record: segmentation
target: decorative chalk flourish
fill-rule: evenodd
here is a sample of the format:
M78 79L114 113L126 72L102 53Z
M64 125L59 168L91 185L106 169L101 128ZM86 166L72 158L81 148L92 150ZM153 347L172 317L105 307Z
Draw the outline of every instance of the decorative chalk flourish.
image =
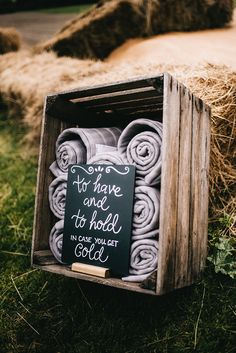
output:
M95 169L94 167L90 166L86 169L80 165L74 165L71 167L71 171L74 175L76 172L76 168L82 169L83 171L90 175L92 175L94 173Z
M100 166L96 167L90 166L86 168L80 165L74 165L71 167L71 171L74 175L76 172L76 168L78 168L82 170L88 174L88 175L92 175L95 172L103 172L104 170L104 168ZM109 166L105 168L105 173L109 174L112 170L121 175L125 175L129 173L130 169L128 166L126 166L124 167L124 171L119 170L115 167L113 166Z
M110 170L113 170L119 174L121 175L125 175L129 173L130 169L128 166L125 166L124 168L124 172L123 172L120 170L119 170L113 166L109 166L105 168L106 173L108 174L112 171Z

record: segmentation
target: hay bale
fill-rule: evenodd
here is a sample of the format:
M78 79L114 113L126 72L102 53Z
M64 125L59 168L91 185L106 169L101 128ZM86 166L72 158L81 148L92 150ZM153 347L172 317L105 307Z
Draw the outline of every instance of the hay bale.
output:
M35 56L30 51L20 51L17 53L9 53L0 57L0 93L1 97L9 109L10 115L22 118L25 123L29 126L30 130L27 138L32 144L37 146L39 143L41 120L43 112L43 106L45 95L51 92L62 90L76 86L81 78L89 76L91 70L94 74L100 68L100 64L89 60L81 60L69 58L59 58L53 53L44 53Z
M10 52L19 50L19 49L21 45L21 36L19 32L14 28L8 27L4 28L0 28L0 54L4 54Z
M38 145L44 97L50 92L112 82L143 75L155 75L160 72L168 71L187 86L198 96L211 106L212 114L211 129L212 133L210 167L210 201L211 209L214 214L225 212L232 213L236 220L235 208L236 204L235 188L236 172L235 163L236 149L236 73L224 66L209 65L197 67L158 65L154 63L139 65L124 64L119 66L100 62L86 61L64 57L58 58L52 53L45 53L36 56L20 52L16 54L5 54L0 59L0 88L1 96L8 105L14 115L22 116L24 121L29 127L28 139L32 145Z
M81 58L96 58L103 59L109 55L113 50L130 38L143 37L170 31L185 31L210 28L222 27L232 19L233 7L233 0L197 0L193 1L185 0L108 0L102 0L86 13L79 16L67 24L51 39L39 45L35 48L36 52L54 50L59 56L69 56Z
M97 58L102 59L109 55L109 53L124 42L128 38L139 37L145 24L145 19L143 13L141 12L136 0L132 1L128 0L112 0L110 1L101 1L85 14L83 14L65 25L53 38L36 47L36 51L48 50L52 50L61 56L69 56L81 58Z
M147 19L148 23L147 28L147 35L152 33L155 34L163 33L173 31L191 31L204 29L219 28L224 26L232 20L234 5L232 0L196 0L192 1L184 0L175 0L177 1L169 0L153 0L144 2L144 10L147 15Z

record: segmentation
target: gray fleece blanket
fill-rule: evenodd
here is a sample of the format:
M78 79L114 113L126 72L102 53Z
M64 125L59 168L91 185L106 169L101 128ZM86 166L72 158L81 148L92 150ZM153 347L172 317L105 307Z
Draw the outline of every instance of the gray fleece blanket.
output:
M131 122L123 131L118 142L118 150L127 162L127 164L134 164L136 167L136 174L138 179L142 179L146 185L154 186L160 183L161 171L161 155L162 133L162 124L159 122L147 119L139 119Z
M154 238L158 239L159 229L159 223L160 201L160 194L158 190L152 187L146 186L137 186L135 189L134 201L133 220L132 241L142 239Z
M64 218L65 210L66 193L67 189L67 175L66 174L60 176L53 180L51 184L49 186L49 202L50 208L53 213L57 218L62 219Z
M158 254L158 241L153 239L140 239L142 240L137 240L132 243L131 247L130 268L129 272L129 276L121 278L122 280L132 282L140 282L144 280L157 268Z
M50 167L51 172L56 176L60 175L68 172L68 166L71 164L84 164L96 154L96 145L107 145L113 147L117 146L118 139L121 133L121 129L114 127L109 128L99 128L95 129L71 128L64 130L59 136L56 142L56 160Z
M146 279L157 267L158 244L159 230L160 195L160 193L158 189L154 187L146 186L144 181L137 179L136 183L134 199L133 223L132 228L131 251L129 276L123 277L122 280L132 282L140 282ZM124 164L123 156L117 151L105 152L99 151L89 162L89 164Z
M49 236L49 245L52 253L58 262L63 263L62 260L62 250L63 236L64 224L64 220L61 220L57 222L52 229Z
M88 164L96 164L115 165L122 165L124 164L124 160L123 160L121 155L116 151L104 151L104 152L100 149L99 153L98 153L88 161Z

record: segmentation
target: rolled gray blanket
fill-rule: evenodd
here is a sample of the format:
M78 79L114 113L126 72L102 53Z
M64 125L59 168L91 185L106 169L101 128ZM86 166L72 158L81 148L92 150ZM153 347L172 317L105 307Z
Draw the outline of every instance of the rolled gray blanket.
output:
M129 164L134 164L136 167L136 173L137 177L143 179L146 185L154 186L160 182L161 172L161 155L162 133L162 124L159 122L147 119L139 119L131 122L123 131L118 142L118 150L127 162Z
M64 218L65 210L66 193L67 189L67 174L60 176L53 180L51 184L49 186L49 202L50 208L53 213L57 218L62 219Z
M102 144L96 144L96 154L110 152L116 152L117 150L117 145L116 147Z
M62 248L63 236L64 224L64 220L61 220L57 222L52 229L49 236L49 245L52 253L58 262L63 263L62 260Z
M133 223L132 238L133 242L135 240L151 238L157 238L159 233L159 222L160 200L160 195L159 191L155 188L147 186L137 186L135 189L134 200Z
M158 241L153 239L143 239L132 242L131 249L130 267L129 276L121 278L125 281L136 282L140 282L147 278L157 267L158 255Z
M111 165L109 164L116 165L122 165L124 164L124 160L123 160L121 155L116 151L113 151L109 152L103 152L105 153L100 152L98 153L94 156L88 161L88 164L100 164Z
M70 128L63 131L59 136L56 142L56 163L54 162L50 167L51 172L56 176L68 172L68 166L71 164L87 163L87 161L93 157L96 153L96 145L100 144L105 145L116 147L118 142L118 139L121 133L121 129L114 127L109 128L95 128L88 129L78 128Z

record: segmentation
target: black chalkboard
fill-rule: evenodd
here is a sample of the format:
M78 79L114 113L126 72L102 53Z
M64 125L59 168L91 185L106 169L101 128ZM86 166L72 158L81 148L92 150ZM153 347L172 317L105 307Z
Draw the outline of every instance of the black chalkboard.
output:
M115 274L120 275L124 275L128 274L130 258L130 246L132 222L135 170L135 166L125 165L118 166L116 165L70 165L69 170L68 177L63 241L62 256L62 261L69 265L75 262L79 262L108 268Z

